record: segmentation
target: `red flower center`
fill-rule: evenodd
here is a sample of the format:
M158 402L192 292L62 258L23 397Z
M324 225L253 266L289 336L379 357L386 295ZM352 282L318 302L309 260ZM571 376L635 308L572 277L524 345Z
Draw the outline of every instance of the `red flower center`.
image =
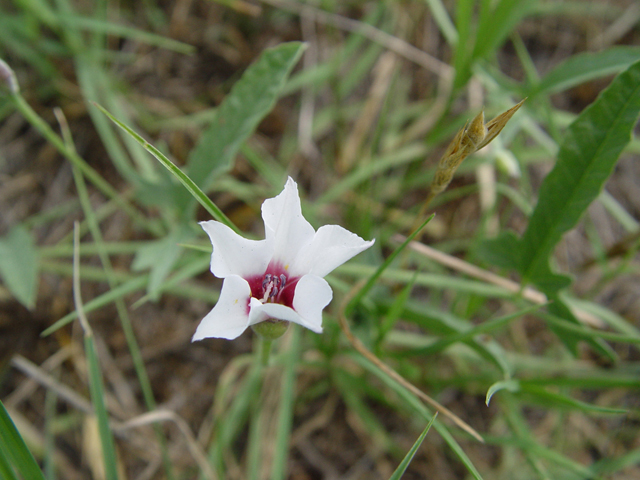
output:
M279 265L270 264L267 269L264 275L257 275L247 279L251 289L251 296L258 299L263 303L278 303L293 308L293 299L296 285L300 277L288 277L286 269Z

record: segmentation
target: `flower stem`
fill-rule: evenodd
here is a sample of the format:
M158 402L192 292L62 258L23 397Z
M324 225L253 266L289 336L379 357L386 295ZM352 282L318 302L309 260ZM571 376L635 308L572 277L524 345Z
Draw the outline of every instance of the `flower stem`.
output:
M273 340L268 339L264 338L261 338L260 343L260 347L259 352L261 364L263 366L268 366L271 350Z

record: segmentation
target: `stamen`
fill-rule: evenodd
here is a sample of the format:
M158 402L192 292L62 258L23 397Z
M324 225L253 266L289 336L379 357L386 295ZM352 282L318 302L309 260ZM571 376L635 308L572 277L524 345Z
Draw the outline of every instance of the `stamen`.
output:
M263 293L263 297L261 300L262 303L266 303L269 299L274 298L280 293L281 293L287 283L287 279L286 275L282 274L278 276L273 274L265 274L262 284Z

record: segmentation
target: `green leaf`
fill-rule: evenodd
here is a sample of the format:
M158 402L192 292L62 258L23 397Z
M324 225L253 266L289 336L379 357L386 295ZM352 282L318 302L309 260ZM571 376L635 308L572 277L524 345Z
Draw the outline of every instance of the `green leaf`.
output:
M271 111L282 91L289 74L306 48L304 44L297 42L290 42L265 50L259 59L246 70L241 79L236 82L231 91L216 110L210 126L203 134L195 148L191 152L188 159L188 173L195 183L206 190L214 178L232 167L234 158L242 144L253 132L263 118Z
M105 478L108 480L118 480L117 461L113 436L109 423L109 416L105 404L105 395L102 376L96 351L95 343L92 335L85 332L84 345L88 367L89 385L92 402L97 420L105 470Z
M365 284L354 296L345 309L347 316L352 310L365 296L373 287L376 281L391 264L395 259L413 239L426 225L436 215L433 214L426 219L425 219L421 225L405 239L405 241L394 250L369 278Z
M621 152L629 142L640 111L640 62L637 62L613 80L611 84L569 127L559 151L557 163L541 185L538 203L529 221L527 229L519 241L510 232L491 242L484 243L483 252L495 263L516 268L522 276L524 281L536 284L549 295L555 293L569 283L567 278L553 273L548 263L554 248L564 233L573 228L589 205L598 195L613 169Z
M567 408L572 411L581 411L587 413L616 414L626 414L630 411L626 409L603 407L583 402L559 393L551 392L539 386L527 385L521 385L521 391L530 395L538 403L546 407L550 407Z
M490 386L487 392L485 402L487 406L488 406L493 395L498 392L502 390L506 390L512 392L516 392L520 391L520 382L517 380L510 379L512 380L499 381Z
M530 96L543 92L548 93L560 92L593 79L599 78L618 73L640 59L640 47L634 46L616 46L600 52L588 52L575 55L571 57L551 70L531 92Z
M23 227L19 225L11 229L7 235L0 239L0 274L6 286L19 302L31 310L34 306L37 294L37 288L39 256L30 233Z
M9 461L4 454L2 449L0 449L0 478L7 480L19 480Z
M413 458L418 449L421 445L423 441L430 429L437 415L437 411L436 413L413 445L397 468L392 475L389 480L400 480Z
M0 400L0 450L4 455L2 460L9 460L24 479L44 480L44 477L38 465L11 419L2 402ZM12 468L2 461L3 470L8 471Z
M146 150L150 153L176 178L180 181L194 198L211 214L213 218L228 226L238 234L238 229L226 216L191 179L175 165L159 150L125 124L117 119L99 104L93 104L112 121L128 134Z
M590 203L598 196L614 167L621 152L629 142L640 111L640 62L637 62L613 80L611 84L569 127L559 151L556 165L543 181L539 193L539 200L521 241L521 273L525 279L540 284L547 281L549 270L549 256L563 234L574 227Z
M462 87L471 77L474 63L490 56L502 43L524 17L529 14L536 2L532 0L501 0L490 2L485 0L481 2L480 11L480 16L475 34L471 36L473 12L476 7L475 2L458 2L457 9L458 16L457 21L459 36L455 60L456 75L454 85L455 89Z

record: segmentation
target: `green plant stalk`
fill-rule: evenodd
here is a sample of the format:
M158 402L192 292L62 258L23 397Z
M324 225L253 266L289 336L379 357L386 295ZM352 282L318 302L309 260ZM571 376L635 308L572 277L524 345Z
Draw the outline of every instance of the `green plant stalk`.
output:
M97 171L90 166L74 151L69 149L64 142L52 129L31 107L19 93L10 95L13 104L25 119L33 126L66 158L74 165L77 166L86 178L93 184L106 196L114 201L124 212L128 214L134 223L138 226L156 235L161 235L162 233L154 224L148 221L131 205L127 202L123 200L119 192L112 187Z
M285 480L287 473L287 463L289 451L289 444L293 419L293 414L295 395L295 383L296 373L295 368L298 362L301 345L301 329L296 325L292 325L291 330L292 328L289 351L285 357L285 367L282 385L275 442L274 460L272 465L271 474L271 480Z
M273 342L273 340L267 339L260 336L260 340L258 354L260 361L260 366L264 367L268 366Z
M55 448L55 434L53 426L56 414L57 393L52 390L47 390L45 398L45 416L44 439L44 461L43 459L45 477L49 480L55 480L56 477L54 456Z

